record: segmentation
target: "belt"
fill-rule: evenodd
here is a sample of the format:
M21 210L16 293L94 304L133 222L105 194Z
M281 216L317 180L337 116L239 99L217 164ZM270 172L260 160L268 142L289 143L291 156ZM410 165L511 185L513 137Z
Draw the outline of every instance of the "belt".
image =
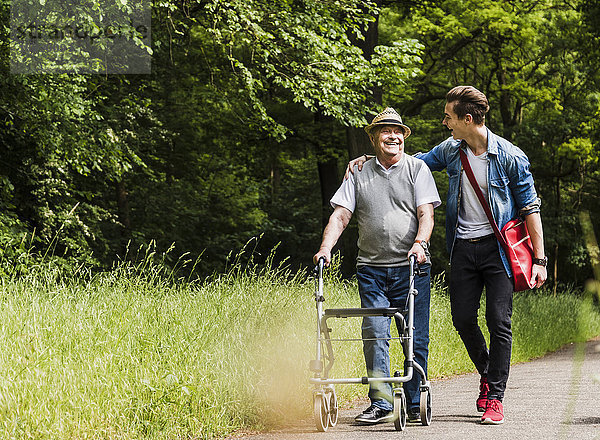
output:
M458 239L461 240L466 241L470 243L475 243L487 240L493 238L495 238L495 234L492 234L488 235L474 238Z

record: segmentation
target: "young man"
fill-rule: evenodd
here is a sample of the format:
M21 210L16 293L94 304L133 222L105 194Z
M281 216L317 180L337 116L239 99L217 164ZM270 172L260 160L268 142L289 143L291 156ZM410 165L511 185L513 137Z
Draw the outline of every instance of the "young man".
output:
M534 252L532 280L536 287L542 286L547 277L539 199L536 192L528 158L518 147L490 131L485 125L485 115L490 108L485 94L471 86L457 86L447 93L443 122L453 136L428 152L415 155L426 163L432 171L447 170L449 177L446 216L446 239L451 262L450 290L451 310L454 325L480 375L480 393L476 403L478 411L484 412L480 422L484 424L501 424L505 420L502 402L509 374L512 339L511 323L513 290L512 273L504 251L494 235L487 217L461 165L459 149L463 149L466 153L477 182L490 206L494 218L500 230L510 220L520 215L524 218L530 234ZM484 286L486 290L486 320L490 335L489 351L476 319ZM357 164L360 171L362 159L350 162L350 168Z
M409 255L414 254L427 276L415 278L415 287L419 293L415 298L414 331L414 359L427 371L428 345L429 341L430 261L427 249L434 222L433 209L441 204L431 172L424 162L404 153L404 140L412 133L395 110L388 108L373 119L372 123L365 128L376 152L376 159L365 165L363 171L344 181L331 200L334 210L325 229L321 246L314 258L315 264L322 256L329 265L332 249L353 215L357 216L359 237L358 241L357 276L362 308L405 307L408 292ZM373 377L390 377L389 355L390 317L364 317L362 327L363 346L368 376ZM369 394L371 405L355 419L360 423L371 424L392 421L392 385L388 384L371 384ZM404 384L407 401L409 422L420 421L419 407L420 401L419 383L421 376L415 371L412 380Z

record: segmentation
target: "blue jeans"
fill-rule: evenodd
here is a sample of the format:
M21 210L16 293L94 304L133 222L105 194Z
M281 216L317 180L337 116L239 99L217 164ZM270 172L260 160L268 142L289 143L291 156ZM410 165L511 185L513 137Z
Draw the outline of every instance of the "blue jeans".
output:
M404 311L409 287L409 267L384 267L360 266L357 270L357 278L362 308L399 307ZM390 377L389 345L391 318L383 317L363 317L362 334L363 339L381 338L385 340L363 341L363 349L367 371L369 377ZM428 275L421 277L415 275L415 287L419 293L415 298L414 319L414 359L427 373L427 366L429 335L430 287L430 265L423 265L420 269ZM369 396L372 404L384 410L393 410L392 384L386 383L375 383L370 385ZM419 407L420 399L419 383L421 375L414 369L412 380L403 384L409 408ZM406 376L406 361L403 369Z

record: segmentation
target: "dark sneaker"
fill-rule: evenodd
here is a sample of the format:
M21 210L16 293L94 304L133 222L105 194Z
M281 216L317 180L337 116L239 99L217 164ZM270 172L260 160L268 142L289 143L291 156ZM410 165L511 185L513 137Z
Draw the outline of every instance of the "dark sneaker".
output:
M496 425L504 423L503 407L502 403L496 399L489 399L488 401L486 410L482 417L481 422L483 424L491 424Z
M413 423L420 423L421 421L420 409L419 407L409 408L407 415L408 419L408 422Z
M373 405L369 406L362 414L358 415L355 419L356 422L364 424L375 424L393 421L393 411L384 410Z
M487 408L489 386L487 378L483 377L480 380L480 388L479 386L480 391L479 396L476 403L477 409L480 412L485 412Z

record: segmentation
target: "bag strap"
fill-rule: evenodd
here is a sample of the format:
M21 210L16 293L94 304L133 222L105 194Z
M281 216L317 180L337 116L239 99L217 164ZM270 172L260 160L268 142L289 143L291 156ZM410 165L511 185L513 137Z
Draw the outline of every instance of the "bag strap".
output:
M459 149L461 162L469 181L475 192L484 210L490 224L498 241L502 244L505 249L507 249L508 245L505 239L500 232L496 222L494 221L492 213L488 203L485 198L478 183L477 182L472 170L467 156L462 147L463 143L460 144Z

